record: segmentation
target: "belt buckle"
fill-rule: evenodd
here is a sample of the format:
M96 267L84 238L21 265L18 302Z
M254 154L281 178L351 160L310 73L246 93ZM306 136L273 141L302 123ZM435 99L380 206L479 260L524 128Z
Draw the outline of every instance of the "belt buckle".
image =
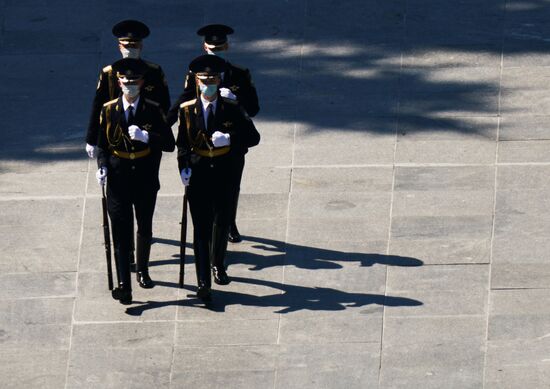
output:
M130 153L129 157L131 160L135 159L135 153Z

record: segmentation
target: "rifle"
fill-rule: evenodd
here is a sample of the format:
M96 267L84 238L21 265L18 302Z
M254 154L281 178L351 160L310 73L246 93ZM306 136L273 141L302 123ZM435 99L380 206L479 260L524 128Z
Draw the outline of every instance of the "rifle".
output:
M183 288L184 284L184 276L185 268L184 270L185 260L186 241L187 223L187 185L185 188L183 199L183 204L181 224L180 243L180 261L179 284L179 288Z
M113 283L111 253L111 249L110 232L108 216L107 209L107 203L104 186L102 186L102 201L103 223L104 239L105 245L105 249L107 265L107 270L108 286L109 290L113 290Z

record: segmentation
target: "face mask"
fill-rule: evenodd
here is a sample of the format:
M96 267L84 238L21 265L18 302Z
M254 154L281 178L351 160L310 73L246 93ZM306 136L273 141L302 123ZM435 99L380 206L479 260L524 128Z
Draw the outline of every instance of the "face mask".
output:
M130 97L130 98L134 98L138 96L140 92L140 86L138 85L128 85L122 84L121 88L124 95Z
M130 48L122 47L120 50L123 58L133 58L138 59L140 56L140 49L138 48Z
M201 93L208 97L212 97L217 91L217 86L216 84L212 84L206 85L204 84L200 84L200 89Z
M214 55L219 57L223 59L227 58L226 57L226 51L224 50L217 51L213 51L209 49L207 49L207 54L210 55Z

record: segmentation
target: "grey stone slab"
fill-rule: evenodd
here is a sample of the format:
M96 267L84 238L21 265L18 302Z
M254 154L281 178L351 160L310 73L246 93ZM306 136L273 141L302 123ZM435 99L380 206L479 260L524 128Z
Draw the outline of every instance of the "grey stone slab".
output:
M273 193L288 193L290 189L292 172L291 167L261 167L257 168L247 164L245 167L241 183L240 193L258 194Z
M392 239L390 245L390 254L408 257L415 257L420 259L426 264L456 264L479 263L489 263L491 251L491 239L489 235L482 239L468 238L451 238L440 239L436 238L432 239L408 239L404 238L396 239Z
M480 388L483 384L483 369L484 365L483 340L462 340L458 342L443 342L436 344L424 343L408 345L397 345L385 347L382 352L382 367L380 375L380 382L382 387L401 388L419 387L426 388Z
M457 215L465 216L486 215L493 215L494 192L488 188L487 190L471 191L427 191L423 192L419 191L402 191L394 193L392 212L392 217L411 216L434 216Z
M338 113L341 121L341 128L347 125L346 118L352 118L358 115L371 118L381 117L385 118L395 116L398 112L398 94L375 94L353 95L356 99L353 105L349 101L341 97L345 90L342 90L337 93L330 95L317 95L310 93L301 93L296 96L294 100L299 108L297 115L299 120L303 120L307 119L317 126L323 126L325 117L327 117L326 112L331 112ZM377 127L385 127L383 122Z
M396 192L405 191L441 191L462 190L466 191L489 190L494 190L495 172L494 167L476 166L472 167L400 167L396 168L395 185Z
M278 341L279 319L274 318L263 320L229 320L207 321L188 321L178 322L175 343L176 347L185 347L194 346L199 347L220 346L275 345Z
M550 166L499 166L497 178L499 191L508 190L527 190L544 191L550 188L550 182L546 179L550 173Z
M398 317L405 316L409 317L428 316L440 316L481 315L486 314L487 296L487 291L480 288L472 291L468 290L445 290L441 291L421 290L409 292L391 292L391 296L398 302L394 305L386 306L386 317ZM408 302L412 300L415 304L397 304L401 301Z
M6 315L1 324L0 349L5 350L55 349L64 350L69 349L69 340L71 333L71 326L73 303L73 298L64 298L42 299L12 300L0 300L0 307Z
M70 79L89 91L90 107L97 80L91 77L97 70L96 56L91 54L84 55L32 55L33 60L29 60L29 55L1 55L1 65L3 88L0 96L12 98L16 97L28 99L32 97L46 99L68 97L74 93L74 85L63 80ZM31 78L26 75L30 73L35 74L37 78ZM14 73L13 68L21 70ZM40 88L35 88L38 83Z
M495 223L495 237L498 239L513 239L515 240L523 235L533 238L538 237L546 238L548 229L550 226L550 215L547 210L550 203L545 191L526 190L522 191L503 191L497 193L497 199Z
M543 115L547 113L550 105L550 99L545 92L544 86L549 76L549 72L548 68L542 67L532 67L529 71L529 76L525 77L525 69L521 68L508 68L503 71L501 86L501 99L500 97L501 111L504 114L518 113L534 115L541 114Z
M292 190L293 194L301 192L360 192L364 193L379 192L391 192L393 175L393 169L389 167L350 168L342 167L335 167L331 168L292 168Z
M366 343L368 342L377 343L381 340L382 326L382 312L377 312L373 314L346 315L339 317L312 317L288 318L284 315L281 319L279 340L280 344L294 345L303 344L319 344L334 343L338 344L347 343Z
M391 232L392 240L406 239L409 240L418 240L425 239L429 240L438 239L480 239L480 237L490 238L492 230L492 217L488 215L463 216L459 215L457 216L412 216L394 217L392 220Z
M157 322L119 323L93 323L89 324L75 323L72 336L71 351L72 354L85 353L89 352L89 349L131 349L144 351L149 349L166 348L171 348L174 336L175 322Z
M263 167L287 167L291 165L293 160L293 146L282 144L262 144L250 150L246 157L246 166Z
M290 248L287 253L285 260L285 282L293 284L313 287L318 286L333 288L350 292L384 292L386 273L385 266L379 266L375 261L380 257L379 261L383 262L385 256L374 254L342 253L339 259L335 251L335 258L331 261L324 258L317 259L325 254L308 256L308 249L297 251ZM372 259L374 263L368 267L367 262ZM309 251L315 253L315 247ZM388 257L388 262L392 261Z
M297 388L310 386L328 388L335 388L344 386L350 388L361 388L377 386L378 382L378 373L380 358L380 343L341 343L339 344L311 345L285 345L281 347L279 358L279 368L275 388Z
M401 116L399 121L398 132L398 142L413 141L483 141L496 140L496 136L498 124L498 119L490 117L465 117L443 118L420 116Z
M518 263L494 263L492 266L491 283L491 287L495 289L506 288L547 288L550 284L550 270L549 261L538 263L522 263L522 257L509 259L512 261L517 258Z
M492 341L507 341L539 338L546 337L550 330L550 313L548 301L550 298L550 291L547 289L521 289L517 290L495 290L491 291L491 303L490 310L488 339Z
M406 67L446 68L481 67L495 67L500 66L501 58L500 52L501 50L500 44L492 44L466 45L458 43L453 45L436 45L433 47L414 47L406 48L403 55L403 65Z
M402 90L403 96L425 95L427 92L437 95L443 93L451 96L466 97L471 93L475 93L488 94L493 93L498 94L499 76L499 70L500 62L492 67L462 67L458 68L432 67L427 69L422 67L414 68L409 67L404 69L402 83Z
M8 389L17 389L25 387L40 387L46 389L56 389L65 386L68 356L69 350L43 349L32 348L28 349L7 350L0 353L0 375L2 378L2 387Z
M294 153L294 165L347 165L370 164L388 164L393 162L395 143L395 138L392 136L385 139L369 139L365 134L357 133L348 133L344 135L332 132L330 132L321 137L309 137L305 139L298 139L296 145Z
M473 140L460 141L454 140L418 141L399 140L397 143L396 157L395 158L397 163L462 163L491 164L495 162L496 142L489 139L485 141Z
M75 296L76 276L75 272L53 272L49 273L45 272L43 273L4 273L0 275L0 281L3 286L0 296L0 300L6 300L45 297L71 297Z
M289 236L292 236L293 242L300 244L308 244L312 241L316 241L325 240L330 242L337 241L348 241L381 240L387 238L389 222L386 218L375 219L371 218L318 218L295 218L289 220L288 229Z
M538 140L534 141L510 141L500 142L499 146L498 159L498 163L536 162L550 162L550 152L548 151L550 146L550 140Z
M180 371L177 369L172 373L171 380L171 386L176 387L206 387L214 389L241 388L250 388L273 387L276 373L275 370L249 371L227 371L222 374L218 374L207 371L187 371L189 370Z
M260 133L261 137L261 145L272 144L291 145L294 141L294 137L295 127L294 123L276 118L266 117L263 115L264 113L261 106L259 116L254 117L253 120L255 126ZM294 108L290 106L284 108L288 109ZM260 106L262 105L260 100Z
M493 244L493 250L492 261L494 265L507 264L515 264L528 266L523 270L531 269L531 265L540 265L544 266L550 259L547 252L550 252L550 237L533 235L529 233L521 233L519 232L515 234L512 228L508 234L495 236Z
M273 371L277 366L277 362L279 346L275 345L259 345L225 346L181 347L176 347L174 352L173 373L174 375L197 371L208 372L211 374L223 374L227 372L258 371Z
M177 287L178 275L174 272L164 272L154 271L154 278L158 285L152 289L143 289L138 286L133 276L133 305L127 306L122 305L111 297L111 292L107 289L107 273L80 273L78 283L78 295L76 301L74 318L78 322L101 322L124 321L169 320L174 320L176 316L176 307L179 302L179 291Z
M510 389L519 387L542 388L550 385L550 371L548 368L548 337L540 339L521 340L515 341L494 341L488 342L486 370L484 387L489 388L501 388Z
M172 347L151 347L146 352L139 348L102 348L90 347L71 354L66 387L71 388L95 388L99 385L105 388L117 388L129 386L136 388L161 387L168 387L170 378L170 370L172 359Z
M429 345L434 346L444 344L454 343L459 344L465 341L477 342L482 345L486 338L486 317L482 315L476 315L474 316L444 316L422 317L389 317L384 320L384 330L383 349L423 345Z
M548 66L550 63L550 57L548 53L549 42L543 37L526 41L522 39L515 39L515 37L507 37L503 42L503 67L506 68L520 67L525 68L530 68L540 66ZM525 47L529 47L529 51L525 51Z
M23 160L19 159L15 156L10 160L3 159L0 163L0 171L2 174L15 173L23 174L34 173L38 174L45 173L51 173L70 172L71 174L84 173L88 172L88 160L85 156L84 148L82 148L81 158L73 160L58 160L52 159L46 162L38 160ZM84 133L78 135L78 138L83 138ZM95 162L90 160L94 165L95 168ZM40 190L40 188L35 188L35 190Z
M459 291L463 290L474 291L482 291L487 289L489 274L489 265L465 265L445 266L433 265L431 266L425 266L408 268L392 267L388 268L387 285L388 292L439 291Z
M100 48L101 33L95 30L89 29L70 34L63 30L51 31L47 34L42 31L31 31L27 30L13 31L3 31L2 38L0 49L1 54L35 55L38 54L85 54L98 53Z
M492 91L489 87L481 86L477 88L473 86L465 85L456 87L454 91L449 91L446 87L437 86L437 88L442 88L442 91L430 91L430 86L424 87L424 91L407 93L402 96L400 102L400 113L406 116L415 116L428 115L433 118L437 119L470 116L483 117L496 117L498 114L498 91Z
M500 123L499 138L500 141L519 141L546 140L550 139L550 134L548 130L549 117L545 115L538 116L516 115L512 115L508 116L503 116Z
M0 212L2 215L1 225L5 226L12 225L21 226L44 225L70 227L80 226L82 213L82 199L57 199L44 199L48 201L34 200L25 200L9 202L0 202Z
M7 198L18 198L32 196L80 196L84 195L85 189L85 184L87 173L83 172L72 173L62 172L49 172L47 173L5 173L0 176L0 197ZM35 185L40 181L43 185Z
M297 192L290 195L289 218L313 218L317 215L321 215L322 218L347 218L351 219L355 218L360 219L366 218L370 220L381 220L389 214L391 199L391 194L387 193L329 192L325 193L321 192Z

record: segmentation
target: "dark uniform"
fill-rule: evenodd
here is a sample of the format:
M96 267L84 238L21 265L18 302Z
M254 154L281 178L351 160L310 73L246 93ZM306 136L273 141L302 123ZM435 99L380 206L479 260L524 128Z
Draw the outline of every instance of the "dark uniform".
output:
M260 110L257 92L249 70L232 64L226 60L222 70L220 88L228 88L237 98L237 100L247 113L249 117L254 117ZM201 27L196 33L200 36L204 36L204 41L205 47L209 47L213 49L224 47L227 43L227 35L234 33L232 28L224 25L216 24ZM236 226L236 217L241 180L245 162L245 155L247 151L246 149L237 162L237 166L235 169L240 172L234 176L235 180L234 187L236 191L235 198L230 217L231 221L229 235L229 240L233 242L238 242L241 240L240 235ZM186 76L184 91L170 110L168 114L168 123L172 126L178 119L177 113L182 102L193 98L198 95L194 74L190 71Z
M104 104L100 116L100 130L98 138L98 168L107 167L107 199L109 215L111 220L119 287L113 291L113 297L124 303L131 303L130 260L133 238L133 211L135 211L137 223L137 241L136 256L138 276L148 275L148 265L152 235L152 222L157 193L160 188L158 175L163 150L171 153L175 148L175 142L171 129L167 124L160 104L140 95L132 123L148 133L149 139L147 143L130 139L128 130L129 124L126 119L122 96ZM142 61L134 59L124 59L115 63L120 66L120 73L138 75L146 71Z
M92 106L86 138L86 143L90 145L97 145L98 132L99 128L99 117L103 104L114 99L119 97L121 93L117 78L117 70L112 65L108 65L100 72L95 95ZM142 96L151 100L158 102L166 114L170 107L170 98L166 80L162 69L159 65L141 59L146 66L146 71L144 77L144 85L142 91ZM112 29L113 35L117 37L120 42L140 42L149 35L150 32L147 26L141 22L133 20L126 20L116 24Z
M253 123L236 101L220 97L218 92L217 102L212 124L205 128L202 102L200 97L181 103L179 111L179 129L176 143L178 148L178 164L180 172L189 166L192 171L188 192L189 205L194 228L194 239L193 243L199 292L199 297L206 299L210 297L211 279L210 271L211 265L216 283L225 283L218 278L220 272L226 276L224 262L227 246L227 237L231 216L232 205L235 200L235 176L240 174L239 161L248 148L259 144L260 136ZM205 55L195 59L189 67L195 74L206 67L211 74L219 74L223 61L217 57ZM230 134L230 146L214 147L211 141L211 136L214 131Z

